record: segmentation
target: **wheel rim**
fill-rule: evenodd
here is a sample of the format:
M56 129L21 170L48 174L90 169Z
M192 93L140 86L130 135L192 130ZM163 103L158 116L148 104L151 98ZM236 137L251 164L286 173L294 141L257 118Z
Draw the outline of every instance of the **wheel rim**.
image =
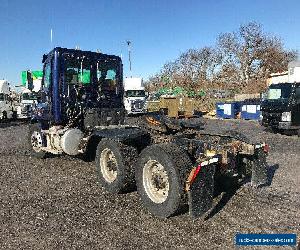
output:
M116 158L114 154L110 149L106 148L101 152L100 161L100 167L102 174L104 178L107 182L112 183L117 177L117 162Z
M31 144L34 151L39 152L41 151L42 143L43 143L41 134L37 131L34 131L31 136Z
M149 160L145 165L143 171L143 182L144 188L148 196L153 202L158 203L162 203L167 199L169 190L169 182L167 173L164 167L158 162L154 160Z

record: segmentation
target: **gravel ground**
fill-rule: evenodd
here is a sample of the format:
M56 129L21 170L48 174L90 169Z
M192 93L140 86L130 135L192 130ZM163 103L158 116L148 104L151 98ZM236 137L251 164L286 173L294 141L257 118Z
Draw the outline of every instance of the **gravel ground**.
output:
M224 131L231 129L245 133L252 140L265 141L270 144L270 153L268 160L271 185L255 191L246 185L242 187L234 194L222 194L216 198L215 205L211 211L201 218L193 220L186 214L181 215L165 220L154 217L142 207L136 192L120 195L114 195L107 193L97 185L94 165L80 159L66 156L52 157L44 160L40 160L30 157L26 150L26 135L28 127L23 124L16 126L5 125L0 128L0 237L0 249L138 249L235 249L234 238L236 233L296 233L300 240L300 139L295 136L289 136L267 133L257 123L249 121L234 121L206 120L206 127L207 131ZM138 122L139 118L131 118L130 122L134 124ZM290 247L286 247L282 249L296 249Z

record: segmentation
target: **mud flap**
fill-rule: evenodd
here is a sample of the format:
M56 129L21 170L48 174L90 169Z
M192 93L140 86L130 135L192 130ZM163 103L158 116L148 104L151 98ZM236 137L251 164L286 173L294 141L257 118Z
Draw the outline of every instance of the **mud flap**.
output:
M189 213L193 218L197 218L201 216L211 208L212 206L214 191L214 178L216 167L214 164L210 164L212 165L203 166L193 182L188 192L189 204Z
M255 187L263 185L268 183L267 170L266 154L262 149L258 149L252 163L252 170L251 185Z

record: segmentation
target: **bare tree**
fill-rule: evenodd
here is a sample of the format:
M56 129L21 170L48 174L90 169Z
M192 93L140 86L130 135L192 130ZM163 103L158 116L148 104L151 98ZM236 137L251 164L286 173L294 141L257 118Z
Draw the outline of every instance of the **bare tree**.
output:
M180 86L185 88L194 90L198 89L221 88L223 89L234 88L240 92L247 91L257 91L265 87L265 80L271 72L285 71L289 62L297 57L297 52L286 50L281 39L275 36L271 36L263 32L261 25L251 21L250 23L240 26L236 32L224 33L219 35L215 47L205 47L198 49L190 49L183 53L175 60L164 65L160 73L150 79L149 83L156 86L164 86L171 87Z

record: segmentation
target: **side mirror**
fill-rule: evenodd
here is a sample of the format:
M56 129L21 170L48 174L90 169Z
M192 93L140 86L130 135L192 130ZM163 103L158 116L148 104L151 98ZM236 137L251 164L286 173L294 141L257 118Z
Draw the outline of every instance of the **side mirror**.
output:
M42 59L42 63L44 63L46 61L47 57L47 56L48 55L44 54Z

